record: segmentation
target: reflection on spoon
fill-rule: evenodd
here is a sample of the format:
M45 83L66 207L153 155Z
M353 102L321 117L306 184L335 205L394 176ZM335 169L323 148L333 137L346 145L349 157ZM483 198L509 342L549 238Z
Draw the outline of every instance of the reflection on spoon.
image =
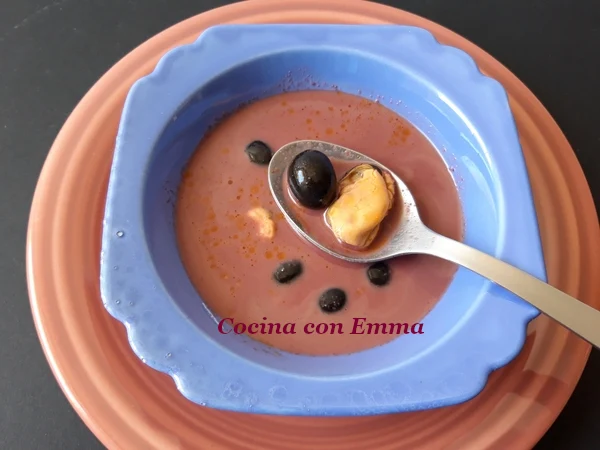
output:
M280 148L273 156L269 165L269 184L274 200L295 232L316 247L334 257L353 263L371 263L410 254L426 254L442 258L462 266L494 282L515 294L595 346L600 348L600 312L519 269L471 247L438 234L428 228L421 220L413 197L409 189L399 177L380 163L356 151L330 143L312 140L304 140L290 143ZM357 252L341 247L333 249L306 232L295 215L286 197L284 180L289 166L295 157L306 150L317 150L333 160L353 162L357 165L366 163L378 168L392 176L403 202L402 215L395 230L385 244L372 251Z

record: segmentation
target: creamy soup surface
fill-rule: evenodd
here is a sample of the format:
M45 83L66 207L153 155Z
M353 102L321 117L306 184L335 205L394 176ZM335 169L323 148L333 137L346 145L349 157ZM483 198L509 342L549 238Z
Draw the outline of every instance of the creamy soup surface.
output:
M267 166L251 162L245 149L253 141L261 141L274 151L291 141L309 139L323 140L354 149L377 160L399 175L411 189L423 220L430 228L453 239L462 239L462 216L458 193L447 166L430 142L408 122L381 104L336 91L303 91L277 95L244 107L219 123L201 142L185 170L176 205L176 230L180 254L190 279L208 308L216 315L245 325L266 323L279 324L280 334L274 326L271 334L261 334L261 327L253 327L251 337L275 348L298 354L318 355L347 354L367 349L402 337L405 327L389 327L390 324L418 324L446 291L456 271L456 266L436 258L425 256L405 256L387 262L390 276L388 283L380 287L369 280L366 265L346 263L328 256L296 235L275 205L268 186ZM319 304L320 295L331 289L341 289L346 299L342 309L326 313ZM282 263L300 263L303 272L287 284L275 281L274 273ZM262 213L270 217L274 228L260 231ZM389 324L385 333L374 328L368 333L368 323ZM314 328L321 323L333 325L319 335ZM294 325L295 334L283 333L285 323ZM335 169L339 179L345 174Z

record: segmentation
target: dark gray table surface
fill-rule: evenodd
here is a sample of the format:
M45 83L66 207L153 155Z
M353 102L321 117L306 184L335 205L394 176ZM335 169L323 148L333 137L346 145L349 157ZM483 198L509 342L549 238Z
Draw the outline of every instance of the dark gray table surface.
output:
M0 405L0 449L26 450L31 449L90 450L103 447L77 416L61 392L44 357L33 326L25 283L24 250L28 213L37 177L56 134L78 101L102 74L123 56L152 35L188 17L230 2L207 0L0 0L0 187ZM384 2L426 17L455 31L476 43L511 69L542 101L567 135L588 178L597 206L600 199L600 87L600 3L594 0L398 0ZM600 449L600 353L594 350L581 380L566 408L536 449Z

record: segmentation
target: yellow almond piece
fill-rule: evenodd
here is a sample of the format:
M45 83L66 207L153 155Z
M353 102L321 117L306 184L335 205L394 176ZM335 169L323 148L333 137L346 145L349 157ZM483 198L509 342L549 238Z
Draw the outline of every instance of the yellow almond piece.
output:
M379 230L380 225L393 205L395 192L395 184L392 177L387 173L381 173L370 164L362 164L350 170L340 181L338 187L338 198L328 209L326 213L327 223L338 240L349 245L360 248L366 248L373 242Z
M267 210L261 207L257 207L247 212L248 216L258 224L259 228L259 235L266 238L270 239L274 237L276 229L276 225L272 218L272 214Z

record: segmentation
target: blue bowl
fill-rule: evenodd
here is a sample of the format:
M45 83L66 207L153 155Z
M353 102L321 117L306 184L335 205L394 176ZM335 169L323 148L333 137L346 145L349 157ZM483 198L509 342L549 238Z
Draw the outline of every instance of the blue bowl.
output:
M275 25L228 25L207 29L195 43L174 49L162 58L154 72L135 83L127 98L117 138L110 179L102 239L101 294L107 311L126 326L132 350L149 366L172 376L180 392L195 403L225 410L292 415L364 415L420 410L458 404L481 392L491 371L513 360L523 346L527 324L539 311L502 289L461 267L439 304L423 319L423 335L405 335L383 346L346 356L314 357L275 352L243 335L218 333L217 320L203 304L184 270L177 248L173 222L173 204L183 168L209 126L241 104L282 92L336 86L339 90L369 98L382 96L393 101L388 105L424 133L453 168L465 219L465 242L545 280L545 268L527 172L506 93L499 83L481 74L472 59L460 50L439 44L427 30L402 26Z

